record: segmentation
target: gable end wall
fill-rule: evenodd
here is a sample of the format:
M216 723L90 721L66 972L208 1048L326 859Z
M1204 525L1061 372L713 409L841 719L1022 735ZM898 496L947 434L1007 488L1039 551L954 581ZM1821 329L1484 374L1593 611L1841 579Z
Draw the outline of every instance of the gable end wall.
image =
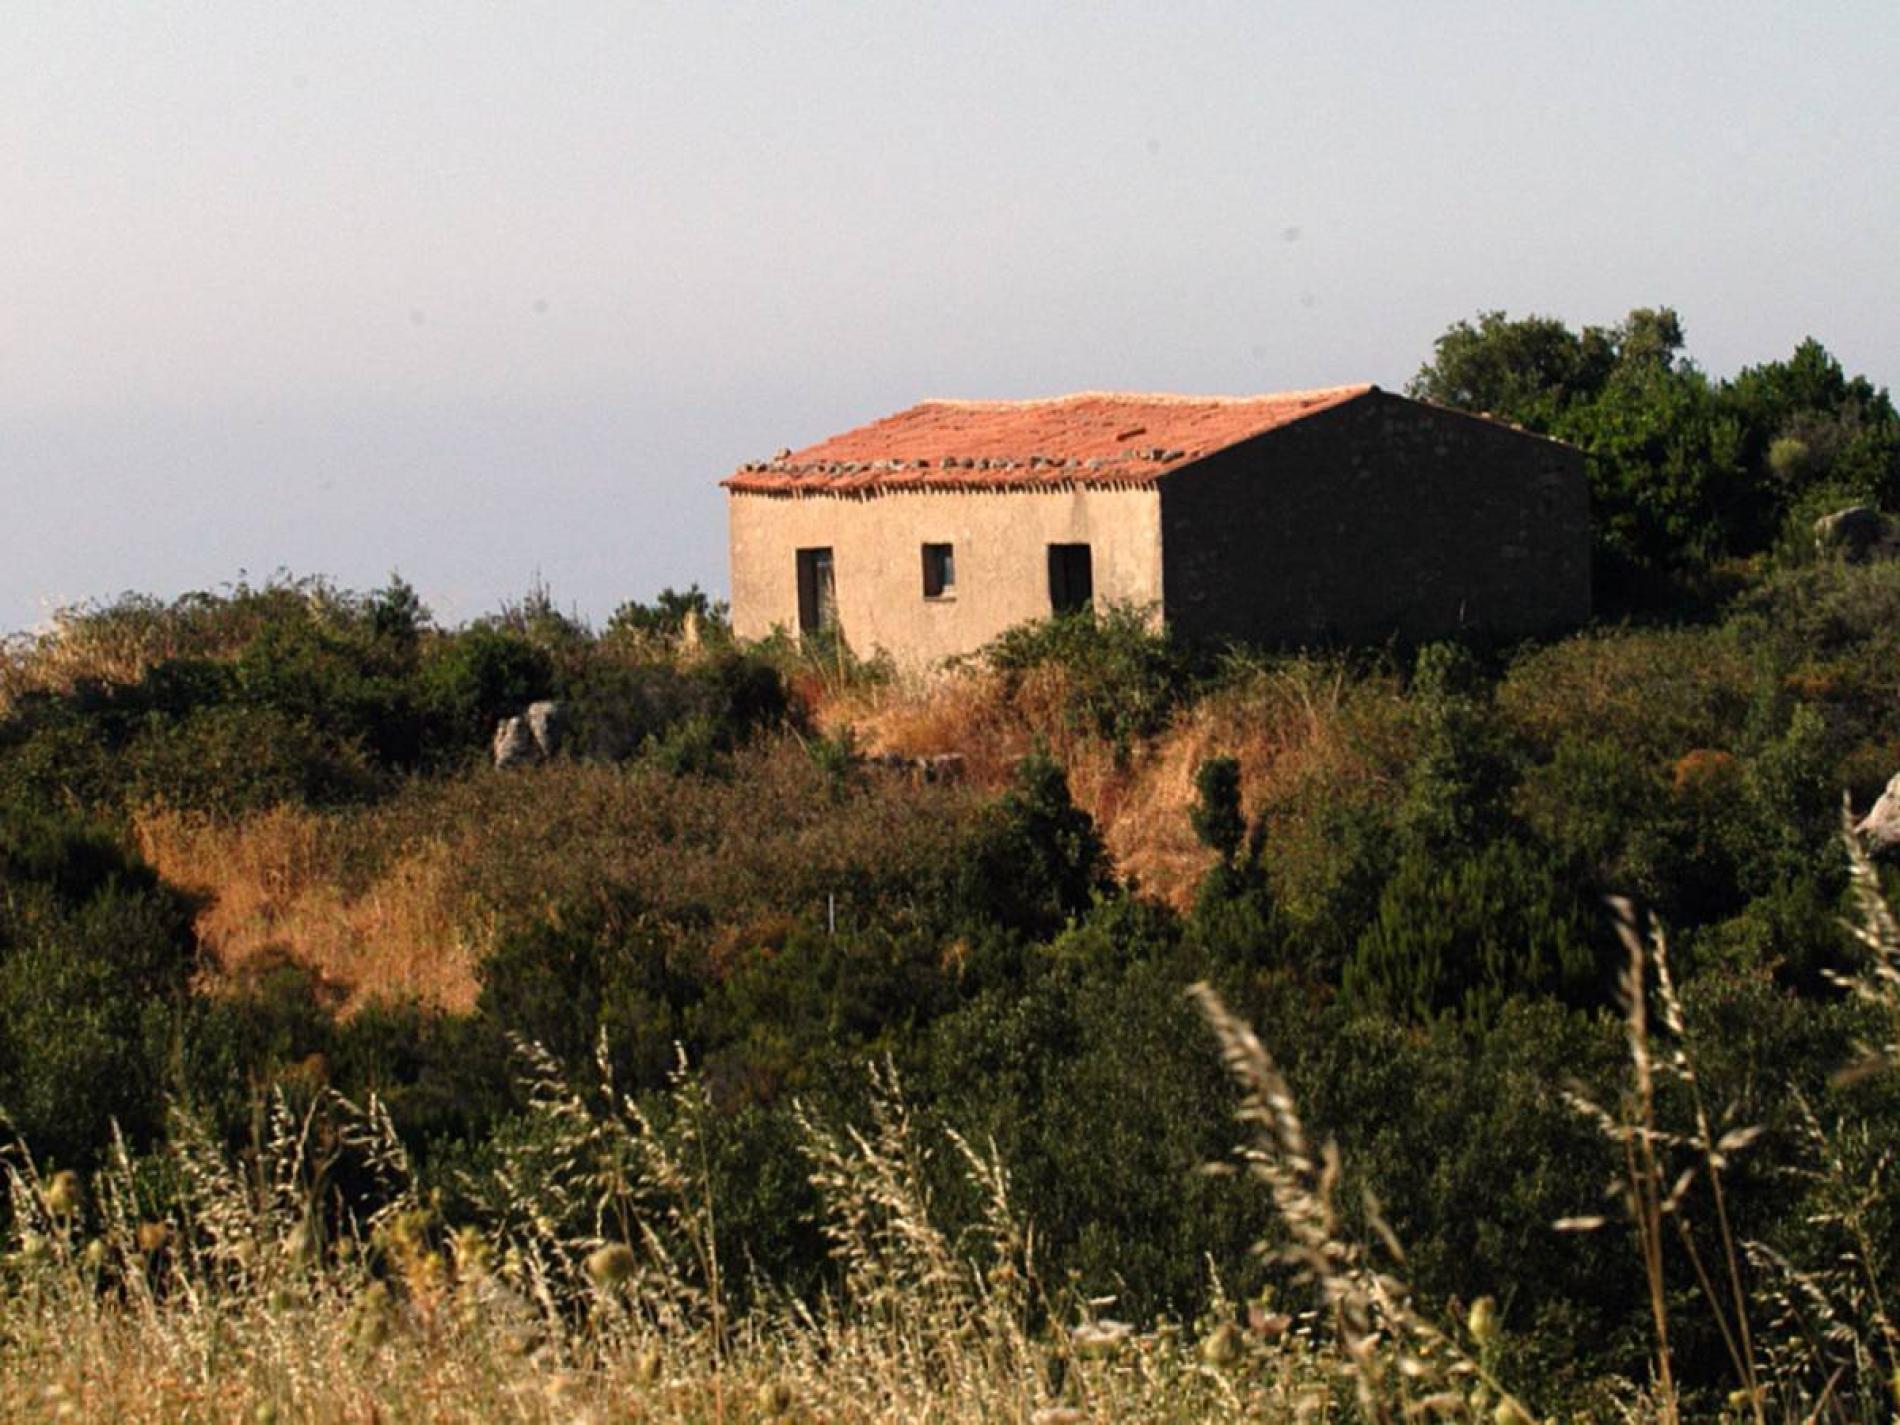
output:
M1163 483L1161 521L1165 563L1164 609L1171 625L1189 638L1230 638L1281 646L1351 640L1424 639L1467 630L1514 636L1555 632L1587 621L1590 608L1590 541L1587 481L1580 452L1482 420L1377 392L1240 445L1174 473Z

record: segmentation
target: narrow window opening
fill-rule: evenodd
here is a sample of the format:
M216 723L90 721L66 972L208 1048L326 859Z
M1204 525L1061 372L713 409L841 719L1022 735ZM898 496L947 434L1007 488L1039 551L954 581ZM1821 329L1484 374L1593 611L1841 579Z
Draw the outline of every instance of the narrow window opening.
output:
M837 622L835 580L832 548L797 549L796 562L799 627L801 634L811 634L835 629Z
M925 599L934 599L955 596L956 576L953 544L934 544L922 545L923 591Z
M1052 544L1048 546L1048 584L1052 611L1057 614L1077 612L1089 609L1092 605L1092 571L1091 546L1085 543L1070 544Z

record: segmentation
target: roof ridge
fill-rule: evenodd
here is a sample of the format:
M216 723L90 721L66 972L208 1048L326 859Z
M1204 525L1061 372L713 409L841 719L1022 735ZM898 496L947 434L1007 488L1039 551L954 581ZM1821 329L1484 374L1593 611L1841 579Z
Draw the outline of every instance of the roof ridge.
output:
M1195 394L1090 389L1053 396L1022 398L979 398L933 397L918 401L911 409L924 406L963 409L998 410L1057 406L1095 400L1124 401L1155 405L1246 405L1267 402L1314 401L1370 393L1380 389L1370 382L1250 394Z

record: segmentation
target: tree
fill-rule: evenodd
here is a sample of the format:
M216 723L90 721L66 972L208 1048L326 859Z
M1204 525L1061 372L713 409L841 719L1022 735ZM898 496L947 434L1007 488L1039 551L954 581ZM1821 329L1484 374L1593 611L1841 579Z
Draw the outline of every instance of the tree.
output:
M1900 423L1886 394L1861 377L1849 378L1819 343L1805 341L1788 361L1747 369L1730 382L1714 382L1683 356L1684 328L1673 308L1633 309L1619 325L1571 330L1555 318L1489 312L1446 329L1408 389L1416 396L1505 418L1569 442L1585 451L1593 496L1598 602L1613 608L1676 595L1683 581L1725 559L1764 551L1815 502L1900 499Z
M669 586L661 590L650 605L633 599L621 603L608 619L606 635L639 639L680 637L690 620L703 635L729 633L729 607L724 600L715 601L694 582L686 591L679 591Z
M1805 339L1788 359L1746 368L1722 388L1722 402L1741 430L1741 458L1754 473L1763 496L1760 527L1751 533L1764 544L1807 496L1828 492L1843 503L1861 499L1891 508L1900 505L1900 418L1887 392L1862 376L1848 377L1841 365L1818 341Z
M1545 432L1574 401L1591 399L1602 387L1616 361L1613 334L1594 327L1575 334L1556 318L1537 316L1513 319L1502 311L1481 312L1476 325L1460 320L1437 339L1432 360L1423 365L1406 389L1413 397L1476 412L1488 413Z

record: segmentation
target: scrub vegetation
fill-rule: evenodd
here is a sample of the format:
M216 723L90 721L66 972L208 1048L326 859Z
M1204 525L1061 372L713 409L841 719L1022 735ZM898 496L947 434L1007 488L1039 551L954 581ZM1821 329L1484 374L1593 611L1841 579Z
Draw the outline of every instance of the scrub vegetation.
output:
M788 640L738 646L703 593L669 591L592 629L540 590L470 626L440 628L402 580L361 595L306 578L74 609L0 657L0 1416L34 1419L1006 1420L1891 1419L1900 1357L1887 1291L1900 1278L1898 881L1843 830L1900 770L1900 562L1815 545L1817 515L1900 497L1900 419L1817 345L1719 382L1684 361L1674 314L1641 311L1608 331L1490 315L1448 331L1415 388L1582 444L1600 509L1599 621L1551 642L1275 652L1183 647L1127 609L1033 624L928 679ZM494 723L550 696L571 710L569 751L538 766L490 767Z

